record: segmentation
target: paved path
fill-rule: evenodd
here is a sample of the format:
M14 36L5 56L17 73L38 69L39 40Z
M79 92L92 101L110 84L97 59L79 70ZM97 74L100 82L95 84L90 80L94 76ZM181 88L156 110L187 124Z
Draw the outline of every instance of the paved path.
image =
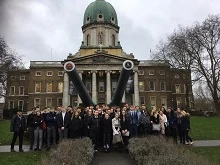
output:
M124 153L112 152L108 153L98 152L99 153L95 153L93 160L91 165L135 165L135 161L130 157L128 153Z
M197 140L199 141L194 141L194 142L193 146L198 147L203 147L216 146L220 146L220 140Z
M7 145L0 145L0 152L10 152L10 150L11 146ZM23 148L24 152L28 152L29 150L29 145L23 145ZM19 150L19 146L17 145L16 144L14 148L15 150L16 151L18 152Z

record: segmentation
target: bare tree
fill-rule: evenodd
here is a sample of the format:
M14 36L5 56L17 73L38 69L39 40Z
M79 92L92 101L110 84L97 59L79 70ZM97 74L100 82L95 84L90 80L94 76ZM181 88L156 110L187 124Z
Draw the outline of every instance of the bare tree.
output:
M14 51L11 50L5 41L4 38L0 37L0 97L5 97L5 93L7 86L6 87L7 73L10 71L18 70L22 68L23 68L23 64L21 60L21 57L17 55Z

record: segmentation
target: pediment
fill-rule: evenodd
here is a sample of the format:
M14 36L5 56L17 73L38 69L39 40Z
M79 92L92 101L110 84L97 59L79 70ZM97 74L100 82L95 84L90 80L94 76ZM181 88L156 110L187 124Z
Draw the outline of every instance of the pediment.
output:
M121 64L126 60L131 60L135 62L136 61L138 60L134 59L126 58L122 57L108 54L95 54L91 55L82 57L73 58L70 60L76 64L90 64L94 65L99 64L97 65L104 64L102 65L111 64Z

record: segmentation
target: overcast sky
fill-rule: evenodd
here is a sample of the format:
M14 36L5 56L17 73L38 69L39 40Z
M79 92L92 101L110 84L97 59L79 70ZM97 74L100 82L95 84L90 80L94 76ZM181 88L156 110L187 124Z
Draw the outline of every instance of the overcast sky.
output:
M51 48L52 50L52 60L62 60L66 58L69 53L75 54L79 49L82 39L82 33L81 28L83 21L84 12L86 8L93 0L0 0L0 36L4 37L9 46L22 56L24 63L28 67L31 61L51 60ZM179 25L190 26L196 21L203 21L210 14L220 14L220 0L107 0L113 5L116 10L119 22L120 30L119 36L123 50L127 53L133 53L138 60L150 59L150 49L153 50L160 40L164 38L173 31Z

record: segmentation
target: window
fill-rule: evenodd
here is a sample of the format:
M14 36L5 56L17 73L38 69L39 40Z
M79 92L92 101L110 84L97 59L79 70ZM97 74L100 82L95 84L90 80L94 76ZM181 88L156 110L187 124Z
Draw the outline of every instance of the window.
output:
M164 70L160 70L159 73L161 75L165 75L165 71Z
M103 77L104 73L103 71L99 71L98 73L99 77Z
M145 98L146 97L142 96L140 98L140 103L141 105L145 105Z
M175 74L175 79L179 79L179 74Z
M41 76L42 72L40 71L36 71L35 74L35 76Z
M91 35L87 35L86 43L87 41L86 45L89 46L90 46L90 39L91 41L90 36Z
M47 71L47 76L53 76L53 72L51 71Z
M155 96L151 96L150 99L150 103L152 108L156 108L156 97Z
M58 82L58 93L62 93L63 91L63 82Z
M181 98L179 97L176 98L177 106L180 107L181 105Z
M139 70L139 75L144 75L144 70Z
M104 92L105 91L104 88L104 83L105 82L101 81L99 83L99 92Z
M63 71L58 71L58 76L63 76Z
M9 100L8 108L11 109L15 108L14 107L14 100Z
M112 46L115 46L115 37L116 36L112 35Z
M16 78L16 76L11 76L10 78L11 80L15 80Z
M112 92L116 92L115 91L117 87L117 81L112 81Z
M91 92L91 82L87 81L85 84L86 88L88 92Z
M19 100L18 103L18 109L23 111L24 107L24 100Z
M144 91L144 83L145 82L141 81L139 83L139 89L140 91Z
M150 80L150 85L149 83L150 89L150 91L154 91L155 89L155 82L152 80Z
M99 18L101 19L103 17L100 13Z
M177 85L176 83L175 88L176 93L181 93L180 89L180 85L178 83Z
M160 89L161 91L165 91L165 81L161 81L160 84Z
M149 75L154 75L154 70L149 70Z
M62 98L57 98L57 106L62 106Z
M41 83L39 82L35 82L35 93L40 93L41 91Z
M52 98L46 98L46 107L52 107Z
M165 108L167 107L167 97L163 96L161 98L161 106Z
M103 45L103 41L104 41L103 37L103 33L101 31L98 35L98 43L99 45Z
M24 95L24 88L25 87L21 86L19 88L19 95Z
M47 87L46 90L47 88L47 93L51 93L52 91L52 82L48 82L50 83L47 83Z
M34 101L34 107L39 107L40 109L40 98L35 98Z
M15 95L15 86L11 86L10 89L10 95Z
M25 80L25 76L20 76L20 80Z

